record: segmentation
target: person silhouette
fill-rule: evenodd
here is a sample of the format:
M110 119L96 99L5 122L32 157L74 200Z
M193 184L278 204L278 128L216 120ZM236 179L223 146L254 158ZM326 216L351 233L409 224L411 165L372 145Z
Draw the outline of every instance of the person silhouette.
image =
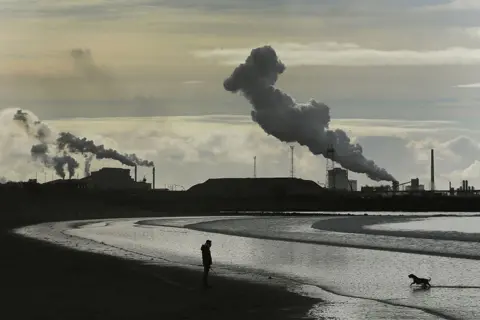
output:
M212 259L211 255L210 248L212 244L211 240L206 240L205 245L204 243L201 247L202 257L202 261L204 269L203 278L203 283L204 287L210 288L211 287L208 283L208 276L212 263Z

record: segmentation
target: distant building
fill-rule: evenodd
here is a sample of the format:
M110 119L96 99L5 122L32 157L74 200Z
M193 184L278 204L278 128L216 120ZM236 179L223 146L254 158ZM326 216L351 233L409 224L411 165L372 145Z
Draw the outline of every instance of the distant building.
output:
M349 184L350 186L349 191L351 191L356 192L358 187L358 185L357 180L349 180Z
M340 168L334 168L328 171L328 189L346 190L350 190L350 186L348 178L348 171L344 169Z
M408 191L424 191L424 185L419 184L419 179L417 178L413 179L411 179L410 186L406 186L405 190Z
M392 189L390 185L382 185L380 186L364 186L361 188L361 192L366 193L388 193L392 191Z
M80 181L84 182L88 188L109 189L141 189L146 190L151 189L151 184L144 181L136 182L130 175L130 170L121 168L102 168L102 169L92 172L90 176L80 179Z
M44 184L44 185L57 187L79 189L137 189L147 190L151 189L151 184L145 181L137 182L130 176L130 170L121 168L104 168L93 172L87 177L80 179L60 179L51 181Z
M400 185L398 181L393 181L392 186L392 190L395 192L399 191L399 187Z

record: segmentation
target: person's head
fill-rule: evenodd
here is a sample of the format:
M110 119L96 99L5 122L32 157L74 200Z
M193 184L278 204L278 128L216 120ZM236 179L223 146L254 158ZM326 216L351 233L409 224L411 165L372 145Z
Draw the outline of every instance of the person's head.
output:
M206 240L206 245L209 247L211 247L212 244L211 240Z

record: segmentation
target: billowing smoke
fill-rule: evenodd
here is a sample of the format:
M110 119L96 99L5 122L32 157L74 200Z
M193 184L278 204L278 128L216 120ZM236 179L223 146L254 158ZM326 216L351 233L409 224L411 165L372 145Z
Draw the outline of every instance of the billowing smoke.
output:
M397 181L394 177L384 169L379 167L371 160L367 160L363 155L362 147L358 144L352 144L350 139L346 133L339 129L329 130L330 114L329 107L312 99L307 103L298 103L290 96L274 86L280 74L284 72L286 67L278 58L274 49L269 46L264 46L252 50L244 63L240 64L224 82L224 88L231 92L242 92L252 105L254 109L251 113L253 121L257 122L266 133L274 136L284 142L290 143L295 142L308 147L311 152L316 155L322 155L326 158L333 158L327 151L330 145L335 151L334 160L347 169L359 173L364 173L374 181Z
M25 129L28 135L35 138L43 143L48 143L48 139L52 136L52 132L48 126L40 121L32 119L27 112L25 112L22 110L18 109L14 115L13 119L19 122Z
M92 140L88 140L85 138L79 138L72 134L68 132L61 132L57 140L57 145L60 150L67 150L74 153L82 153L80 154L90 153L95 155L97 159L111 159L116 160L127 166L134 166L136 165L153 167L153 162L139 159L135 154L121 154L115 150L111 149L107 149L102 145L96 145Z
M31 147L31 154L33 159L39 161L49 168L53 168L60 177L65 178L64 166L67 166L70 178L74 176L76 170L79 166L78 162L67 153L67 151L74 153L80 153L85 155L85 173L89 176L91 162L94 155L98 159L109 159L116 160L126 165L131 166L139 165L142 166L153 166L153 162L140 159L134 154L122 154L112 149L107 149L102 145L98 146L92 141L85 138L79 138L68 132L61 132L55 140L51 129L44 123L38 120L34 120L31 114L20 109L14 114L13 119L22 125L28 135L41 142ZM49 154L49 144L59 151L63 151L63 155L59 155L53 156Z
M74 175L76 170L79 166L78 162L73 158L66 154L59 156L53 156L49 155L49 144L53 142L51 129L45 124L38 120L33 120L29 113L19 109L14 115L13 119L21 124L24 128L29 136L33 137L41 143L32 146L31 151L31 155L33 159L42 163L48 168L53 168L58 176L64 179L66 175L64 169L66 165L71 179Z
M32 158L39 161L43 163L46 167L54 169L57 175L59 175L63 180L66 176L64 170L66 164L69 174L69 178L73 178L75 171L79 166L78 162L70 156L66 154L62 156L53 156L53 157L48 154L48 145L42 143L32 146L31 151Z

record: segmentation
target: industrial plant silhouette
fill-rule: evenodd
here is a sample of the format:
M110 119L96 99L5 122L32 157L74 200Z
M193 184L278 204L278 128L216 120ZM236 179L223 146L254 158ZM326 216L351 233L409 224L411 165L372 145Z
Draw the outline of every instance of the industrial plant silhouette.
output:
M290 176L269 178L258 177L255 156L253 177L243 178L216 178L197 184L186 190L174 190L166 188L155 188L155 167L152 167L151 183L144 179L138 182L136 165L133 170L122 168L103 168L80 179L63 179L40 183L34 179L24 182L10 182L0 185L0 197L4 202L15 203L26 199L40 203L51 201L57 204L61 202L68 206L72 203L91 201L95 203L111 204L133 208L139 208L153 212L207 212L211 214L230 212L284 212L319 211L478 211L480 207L480 198L477 190L468 185L468 181L464 181L462 187L456 189L434 190L434 153L432 149L430 190L426 190L417 177L403 183L395 181L391 185L371 186L364 186L357 190L357 181L349 179L347 170L336 166L333 162L327 162L327 174L324 186L311 180L298 179L294 175L294 163L292 158ZM68 216L66 211L64 218Z

